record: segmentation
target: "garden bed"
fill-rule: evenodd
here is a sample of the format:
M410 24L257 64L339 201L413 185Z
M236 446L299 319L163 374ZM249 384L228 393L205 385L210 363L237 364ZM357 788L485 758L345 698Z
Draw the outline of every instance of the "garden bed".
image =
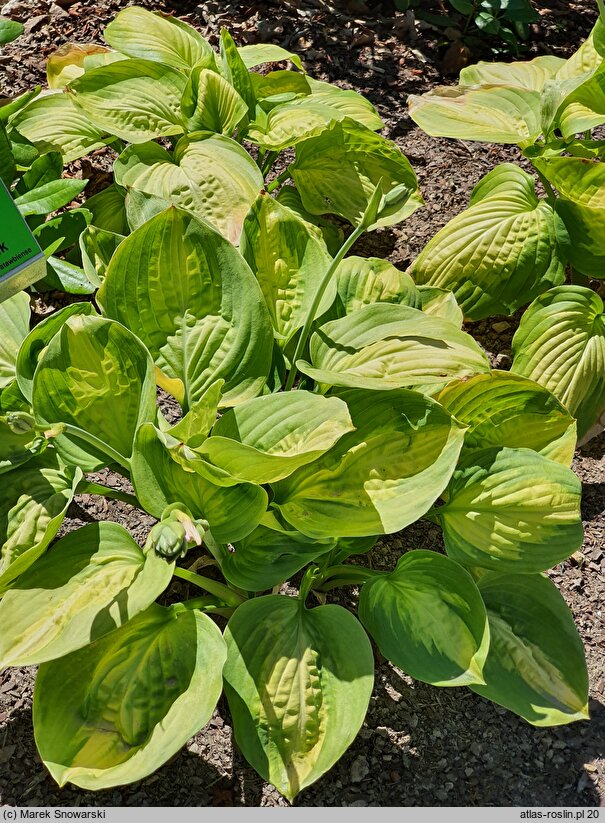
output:
M374 695L361 734L330 772L298 797L295 805L362 806L598 805L605 801L605 623L602 612L605 592L605 434L578 451L574 467L584 484L583 513L585 540L581 550L550 573L571 608L586 650L591 684L591 721L542 730L464 689L440 690L410 679L384 660L378 665ZM199 28L214 44L221 25L229 28L238 44L276 42L300 54L310 75L361 91L377 108L387 126L385 135L396 141L416 169L427 206L393 229L382 229L364 238L354 252L386 258L405 269L431 236L466 205L473 185L496 164L519 158L517 148L431 138L416 128L406 114L405 97L452 80L442 75L444 50L434 29L419 29L415 39L400 18L377 18L361 11L357 17L328 9L321 0L291 3L274 2L140 3L150 8L174 11ZM37 756L32 734L31 707L32 669L8 669L0 677L0 803L16 805L114 805L125 806L286 805L286 801L248 766L234 745L228 710L223 700L212 721L173 760L143 782L94 794L68 786L60 791ZM27 34L5 50L0 67L0 94L15 94L43 81L45 57L63 42L98 40L104 26L126 2L52 3L11 1L7 12L26 23ZM591 2L539 4L545 13L527 56L545 53L567 56L589 32L596 15ZM142 541L153 520L123 504L87 495L79 497L70 510L70 529L92 520L115 520ZM391 568L404 549L442 548L440 530L424 521L385 541L371 556L376 567ZM496 318L468 325L500 369L508 367L516 318ZM106 172L104 152L74 164L74 174L91 178L90 186L101 188ZM51 295L38 305L41 313L55 298Z

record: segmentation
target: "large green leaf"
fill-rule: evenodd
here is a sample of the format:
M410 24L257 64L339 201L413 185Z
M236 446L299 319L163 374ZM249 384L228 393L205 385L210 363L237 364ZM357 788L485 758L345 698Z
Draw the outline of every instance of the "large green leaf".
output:
M453 559L465 565L504 571L527 573L545 570L567 558L582 544L583 532L580 512L581 482L570 469L527 448L492 447L468 453L455 472L445 495L446 503L434 510L434 516L442 525L447 553Z
M486 84L482 86L437 87L422 95L410 95L408 99L409 113L412 120L430 135L495 143L531 143L541 134L541 96L539 91L515 86L511 84L501 85Z
M9 125L42 151L59 151L63 156L64 162L69 163L105 145L106 141L106 129L93 124L86 114L77 107L69 95L64 93L54 93L39 97L18 112Z
M393 572L372 578L362 586L359 603L359 618L375 640L382 654L414 678L439 686L456 686L483 683L482 670L489 647L489 631L485 607L471 575L454 561L435 552L411 551L402 556Z
M132 479L138 498L147 511L159 519L166 507L178 501L187 506L195 518L203 518L208 521L214 538L222 543L228 543L241 539L254 530L266 511L268 499L267 494L261 487L247 482L240 482L221 469L208 465L200 458L189 464L183 459L184 465L176 460L177 454L173 450L178 448L179 441L148 423L141 426L137 434L132 462Z
M290 800L330 769L353 741L364 719L373 687L373 656L368 638L354 616L340 606L330 605L307 610L301 600L277 596L267 596L244 603L230 620L225 632L228 654L224 672L226 691L234 723L235 738L245 757L258 772Z
M298 55L292 53L277 45L271 44L256 44L240 47L238 51L246 67L250 69L262 64L267 63L280 62L290 60L300 71L304 71L301 59Z
M366 536L393 533L412 523L424 514L443 491L455 467L463 443L464 429L438 404L421 394L404 390L378 391L349 390L338 393L347 404L356 430L343 436L333 448L320 458L274 485L274 505L286 520L302 533L318 538Z
M318 239L316 231L293 211L266 194L261 194L253 205L244 222L241 243L241 253L256 276L264 295L278 341L284 346L304 324L318 289L332 261L322 240ZM317 314L322 313L328 309L335 297L335 285L333 281L326 290Z
M301 466L311 463L327 451L345 434L354 428L345 402L336 397L327 398L307 391L300 390L266 395L253 399L224 413L214 427L212 435L197 450L215 464L238 478L261 484L274 482L288 476Z
M565 268L558 242L565 239L564 228L549 202L537 199L533 178L517 166L503 163L482 179L473 191L469 208L449 221L428 243L412 266L411 273L418 283L452 290L465 315L474 320L497 314L510 314L549 288L564 283Z
M270 363L273 337L270 320L260 288L248 266L233 246L209 225L200 223L187 213L172 207L147 222L120 244L109 265L98 299L106 313L137 333L152 354L159 369L170 381L182 381L182 394L178 399L188 408L218 378L224 379L222 402L224 406L235 405L259 394L267 377Z
M602 238L605 231L605 162L590 162L584 157L535 157L532 161L536 167L555 187L560 195L556 202L556 209L565 224L570 240L568 256L573 267L590 277L605 278L605 252L603 248Z
M465 86L489 85L504 86L513 86L532 91L541 92L547 82L554 79L566 63L565 59L550 55L538 57L528 61L520 61L501 63L480 62L462 69L459 77L460 85Z
M30 314L30 304L29 295L24 292L20 292L0 303L0 389L9 385L15 378L17 355L21 344L29 332Z
M0 485L0 594L4 592L5 588L38 559L54 539L64 519L67 509L73 498L78 482L83 478L80 468L67 468L58 461L54 453L50 451L10 473L10 481Z
M208 132L198 132L180 140L173 155L154 143L128 147L115 162L115 181L127 190L134 190L165 199L190 212L195 216L211 223L232 243L239 242L243 220L263 185L263 179L258 167L243 148L230 138Z
M583 647L570 611L561 595L551 581L543 575L490 573L480 578L478 585L487 608L491 637L490 649L484 668L485 685L471 685L473 691L511 710L535 726L554 726L588 718L588 677Z
M209 43L191 26L175 17L170 17L158 12L151 12L136 6L122 9L104 30L104 39L116 50L130 57L156 61L186 72L197 65L212 60L213 51Z
M86 789L97 790L140 780L154 771L179 750L211 717L222 689L222 670L226 655L225 644L218 628L210 618L198 611L187 610L179 605L166 608L154 604L118 630L90 645L63 658L42 665L37 676L33 709L35 738L41 757L54 778L61 786L69 782Z
M127 59L91 70L69 84L68 90L78 106L95 127L132 143L142 143L158 137L178 135L184 132L181 110L181 100L187 79L179 72L166 65L143 59Z
M347 117L340 122L334 122L317 136L305 140L296 146L296 162L289 167L305 208L312 214L338 214L356 225L360 222L377 185L381 185L384 194L392 197L384 205L377 220L369 229L392 225L404 219L424 203L419 194L416 176L409 162L395 144Z
M282 523L273 512L267 512L255 530L234 545L235 552L224 551L220 562L221 570L228 581L234 585L249 591L264 591L287 580L309 563L337 546L336 540L328 538L321 540L309 537Z
M338 316L348 315L369 304L376 303L390 303L406 305L418 309L422 308L421 296L411 276L398 269L386 260L372 257L366 258L351 255L343 260L336 271L336 279L338 296L335 308Z
M68 305L46 317L32 329L23 341L19 349L16 364L16 376L19 387L24 397L31 403L34 373L40 358L53 338L69 318L76 315L92 315L96 314L94 307L91 302L80 302Z
M137 337L117 322L92 315L77 314L67 319L40 358L33 380L32 397L36 419L43 424L65 423L100 440L118 455L124 466L132 452L135 433L140 423L155 418L155 384L153 363L148 352ZM92 471L116 461L100 446L96 446L74 432L56 438L55 443L62 457L69 463L80 466L85 471Z
M137 613L147 608L166 588L173 574L174 565L150 551L144 553L122 526L109 522L89 524L67 535L20 575L0 602L0 620L4 627L0 641L0 666L30 665L61 657L92 642L127 622Z
M572 417L552 393L533 381L509 372L493 371L488 374L477 375L467 380L452 381L439 395L437 399L457 420L469 427L465 435L465 449L480 449L492 446L506 446L512 448L530 448L567 466L571 465L576 443L576 424Z
M297 365L299 369L321 383L336 386L348 386L380 390L418 385L444 385L453 379L489 371L489 364L484 353L473 339L450 322L403 305L379 303L367 305L346 317L323 324L311 338L310 347L311 365L300 360Z
M534 301L524 314L513 340L513 360L512 371L540 383L554 394L578 421L578 438L583 439L602 416L605 409L605 326L603 301L590 289L578 286L565 286L551 290Z
M263 148L273 151L280 151L310 138L319 136L330 124L347 118L371 130L380 130L384 125L371 103L356 92L344 90L330 84L305 78L305 86L311 92L274 106L266 117L260 117L250 128L249 137Z
M248 106L244 100L230 83L218 73L209 69L198 67L190 75L182 100L182 111L187 123L187 130L191 132L205 130L231 136L237 126L248 113Z

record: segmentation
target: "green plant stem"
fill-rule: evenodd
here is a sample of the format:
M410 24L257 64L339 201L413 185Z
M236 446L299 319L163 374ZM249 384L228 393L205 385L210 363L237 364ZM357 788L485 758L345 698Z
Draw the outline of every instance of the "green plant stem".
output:
M278 156L279 152L273 151L267 151L264 157L263 164L261 168L261 173L264 179L272 168Z
M64 433L71 435L85 441L90 445L110 458L113 463L116 463L129 472L130 472L129 460L106 443L92 434L75 426L65 423L64 425Z
M362 222L345 241L334 258L319 286L309 310L292 359L292 365L285 386L285 391L291 390L297 374L296 362L300 359L305 347L320 304L326 289L336 270L347 253L354 244L365 231L365 226Z
M209 597L201 597L190 599L181 603L182 606L188 609L198 609L208 614L214 614L229 618L232 616L236 609L236 607L225 607L218 603L215 598Z
M103 496L107 498L121 501L140 509L144 510L140 502L136 496L104 485L83 480L77 485L76 494L93 494Z
M282 173L270 183L266 187L267 193L271 193L287 180L291 178L290 171L287 169Z
M219 582L194 573L180 567L176 567L174 573L175 576L185 580L203 589L218 598L229 606L236 607L245 602L246 598L240 595L225 585Z

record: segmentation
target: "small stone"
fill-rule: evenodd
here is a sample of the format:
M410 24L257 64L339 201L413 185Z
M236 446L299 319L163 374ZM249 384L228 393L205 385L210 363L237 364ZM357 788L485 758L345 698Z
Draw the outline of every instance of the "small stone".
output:
M467 777L471 777L474 773L474 769L471 767L466 767L464 770L465 774Z
M59 5L55 3L51 3L49 7L49 13L51 17L56 19L67 18L69 19L70 15L66 10Z
M367 760L364 756L358 756L353 763L350 770L350 778L352 783L360 783L369 773L369 766Z
M504 353L500 353L495 357L494 364L494 368L499 369L506 370L510 368L512 361L510 355Z
M360 799L356 800L349 804L350 807L367 807L368 803L364 800Z
M593 773L597 772L597 766L594 764L590 763L586 763L582 766L586 772Z
M510 328L510 323L506 321L500 321L492 324L492 329L498 333L502 333Z
M479 757L480 756L482 751L481 747L478 743L474 742L473 742L470 747L471 752L477 757Z
M22 13L27 11L26 7L21 0L9 0L0 10L0 14L3 16L9 16Z

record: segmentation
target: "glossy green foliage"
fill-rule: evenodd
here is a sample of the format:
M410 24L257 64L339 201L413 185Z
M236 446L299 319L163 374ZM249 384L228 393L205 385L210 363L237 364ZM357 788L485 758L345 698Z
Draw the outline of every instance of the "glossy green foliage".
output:
M117 630L76 652L41 666L34 695L34 718L37 744L43 760L59 785L71 782L83 788L99 789L141 780L161 765L210 719L222 688L221 674L226 655L224 642L217 626L206 615L177 606L166 608L154 604Z
M290 800L330 767L352 742L363 722L373 685L373 662L370 642L356 619L341 606L331 605L308 609L298 599L268 595L250 602L241 607L230 621L225 632L228 654L224 673L227 695L234 722L235 738L247 758L262 776L276 786Z
M600 271L601 144L569 135L578 124L599 122L604 38L601 26L569 62L551 56L513 65L483 63L464 69L460 87L411 100L414 117L433 133L520 143L542 177L547 197L540 199L530 174L506 163L478 182L469 207L435 236L406 273L383 258L352 255L362 234L398 223L422 205L415 172L396 144L377 133L384 125L369 100L306 75L301 57L272 44L238 45L224 29L216 51L192 25L130 5L105 30L107 44L64 44L48 61L49 94L33 91L0 107L0 172L48 259L46 275L34 287L85 295L42 318L32 317L26 292L0 303L0 666L40 665L34 698L35 739L44 764L58 783L102 790L148 777L209 721L224 684L237 743L252 766L290 800L327 772L350 745L363 723L373 687L372 638L381 654L407 674L436 686L467 686L536 724L553 725L586 717L586 668L578 636L561 598L542 572L575 552L582 538L579 479L569 470L577 431L589 437L603 416L602 302L588 287L562 287L566 260L588 275ZM513 310L533 300L515 335L513 373L494 371L465 319ZM380 573L367 555L377 542L424 518L441 525L447 554L411 549ZM63 165L106 145L115 151L113 181L76 208L66 208L87 182L63 177ZM135 539L110 519L75 529L70 502L87 507L87 495L101 495L137 510ZM333 599L332 589L359 586L359 619Z
M137 333L150 351L162 376L158 383L172 391L186 409L217 379L225 379L222 397L222 405L234 405L259 394L268 375L272 337L270 320L259 286L246 263L233 246L217 232L184 212L173 207L152 218L121 243L110 263L98 298L106 313Z

